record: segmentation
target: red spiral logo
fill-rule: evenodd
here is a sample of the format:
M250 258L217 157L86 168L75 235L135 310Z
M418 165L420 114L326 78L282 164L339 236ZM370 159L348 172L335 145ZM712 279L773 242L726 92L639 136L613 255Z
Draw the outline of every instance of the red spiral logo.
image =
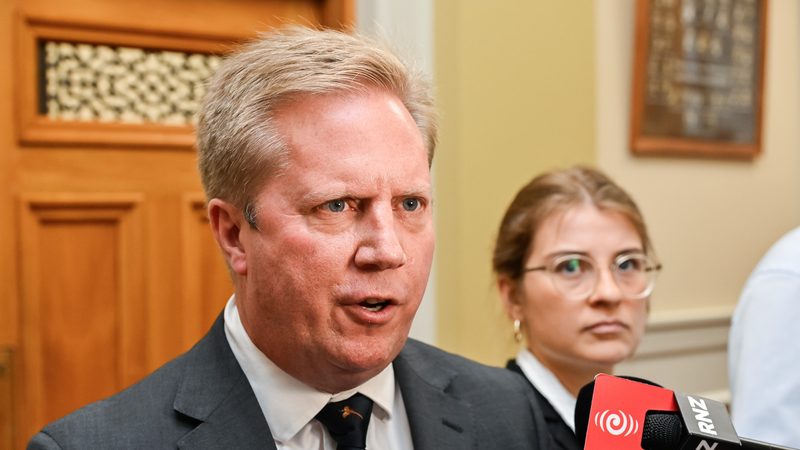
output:
M622 436L626 437L639 431L639 422L630 415L618 409L616 413L609 410L595 413L594 419L594 423L603 431L615 436Z

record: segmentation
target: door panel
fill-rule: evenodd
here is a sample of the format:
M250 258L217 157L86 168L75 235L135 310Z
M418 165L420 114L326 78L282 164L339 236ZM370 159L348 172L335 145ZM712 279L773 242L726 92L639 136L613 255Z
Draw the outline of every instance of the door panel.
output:
M229 274L220 250L213 239L202 194L186 195L183 204L183 231L182 260L185 261L183 277L184 295L186 303L195 307L188 307L195 315L192 320L184 329L184 342L187 347L202 337L220 313L231 293Z
M133 3L101 0L11 0L0 4L0 66L12 69L0 71L0 449L23 448L29 437L46 423L87 403L109 395L133 383L188 348L205 333L232 292L229 274L209 230L197 168L192 125L165 114L150 114L183 88L161 89L173 79L151 77L144 66L162 67L163 76L204 77L203 69L189 63L164 71L175 58L220 54L272 26L289 22L335 26L353 25L353 0L141 0ZM83 92L113 80L128 100L102 98L102 102L124 104L142 113L146 119L129 123L119 116L83 112L57 115L48 103L48 84L39 78L47 73L47 40L79 56L51 69L81 85L65 94L52 85L57 100L98 105ZM97 62L122 47L139 54L120 77L137 74L126 81L112 76L116 68Z
M22 198L20 217L22 268L23 367L27 398L24 407L27 416L43 422L51 421L73 410L76 406L110 394L145 375L143 319L145 311L142 304L143 290L142 225L139 196L49 195Z

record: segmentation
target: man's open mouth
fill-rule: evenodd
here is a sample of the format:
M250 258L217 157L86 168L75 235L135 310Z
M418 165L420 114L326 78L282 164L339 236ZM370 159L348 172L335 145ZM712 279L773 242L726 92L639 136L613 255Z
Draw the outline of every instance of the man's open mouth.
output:
M378 312L382 310L391 303L387 300L375 299L368 299L359 303L360 306L370 311L374 312Z

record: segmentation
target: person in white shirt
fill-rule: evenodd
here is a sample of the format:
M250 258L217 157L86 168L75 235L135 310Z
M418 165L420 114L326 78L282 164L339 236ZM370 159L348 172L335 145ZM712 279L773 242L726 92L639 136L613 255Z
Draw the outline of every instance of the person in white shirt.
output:
M738 435L778 445L800 448L800 354L800 336L796 328L800 322L800 226L786 234L772 246L755 268L746 283L733 316L730 332L728 349L732 420Z
M503 305L514 325L515 338L522 346L515 360L509 361L507 368L525 376L543 408L548 429L555 442L554 448L576 450L581 448L575 435L574 414L577 392L599 373L613 373L614 365L631 356L639 343L645 327L650 297L660 265L657 261L639 208L626 192L600 171L582 166L546 173L535 178L520 190L506 211L498 232L493 258L493 267Z
M162 367L140 383L108 399L86 407L46 427L30 441L29 449L153 449L168 448L308 450L359 449L384 450L549 449L541 413L521 377L502 369L486 367L407 338L428 281L434 248L430 167L437 138L436 116L428 82L383 46L362 37L334 31L290 26L269 32L227 57L211 80L198 120L199 170L208 201L209 223L233 278L234 294L210 331L192 350Z

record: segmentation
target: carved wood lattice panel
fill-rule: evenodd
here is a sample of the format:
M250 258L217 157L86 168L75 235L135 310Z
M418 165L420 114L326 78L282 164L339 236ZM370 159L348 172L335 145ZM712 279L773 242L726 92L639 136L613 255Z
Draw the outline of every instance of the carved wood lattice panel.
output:
M189 125L194 123L194 117L205 91L205 80L215 71L221 57L208 54L67 42L43 41L40 45L40 112L52 119L89 122L153 123L167 125Z

